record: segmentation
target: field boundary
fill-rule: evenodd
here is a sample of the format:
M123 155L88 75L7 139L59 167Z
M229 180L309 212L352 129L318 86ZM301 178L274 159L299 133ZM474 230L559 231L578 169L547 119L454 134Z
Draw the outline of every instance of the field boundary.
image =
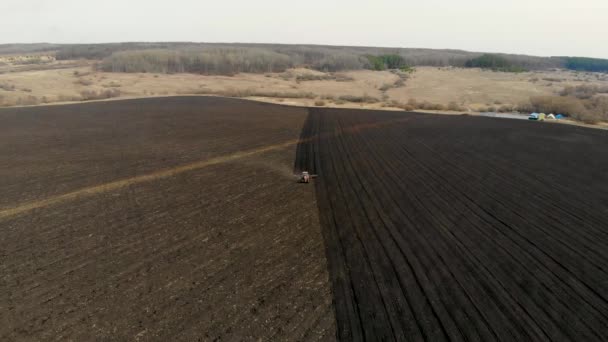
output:
M317 108L304 105L284 103L272 100L276 98L252 97L230 97L211 94L182 94L178 95L166 95L130 96L104 99L83 101L57 102L43 104L0 107L0 111L15 108L33 108L49 106L65 106L92 103L115 102L132 100L155 99L164 99L190 97L206 97L232 99L287 107L304 108L306 109ZM343 107L327 105L321 108L350 110L354 109L364 111L398 112L448 116L468 115L478 117L488 117L476 112L455 112L449 113L446 111L417 110L405 112L399 108L381 108L383 109L360 107L358 103L351 106ZM581 127L604 130L608 130L608 123L590 124L568 120L547 121L542 124L562 124ZM502 121L506 118L500 118Z

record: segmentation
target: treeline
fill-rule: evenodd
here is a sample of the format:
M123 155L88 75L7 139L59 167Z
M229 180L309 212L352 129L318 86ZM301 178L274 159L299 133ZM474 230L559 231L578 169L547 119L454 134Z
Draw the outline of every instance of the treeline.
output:
M77 44L63 45L56 51L56 60L68 60L79 59L100 60L110 56L114 53L124 51L134 51L148 49L170 49L183 48L189 45L185 43L133 43L127 42L125 43L90 44Z
M608 72L608 60L606 59L589 58L579 57L564 57L565 61L565 66L567 69L579 71L602 72Z
M217 48L202 50L145 50L116 52L104 59L101 65L101 70L111 72L142 73L194 73L210 75L233 75L241 72L254 73L281 72L293 66L289 56L274 52L261 49L233 49Z
M38 43L32 44L0 44L0 54L24 54L44 52L49 52L61 48L61 45L56 44Z
M522 72L527 70L522 67L515 65L504 57L498 55L488 54L483 55L469 60L465 63L465 67L470 68L477 68L490 69L495 71L514 72Z
M148 43L131 42L131 43L97 44L84 44L36 46L35 49L56 49L56 59L62 60L71 59L82 59L101 60L123 52L139 52L147 50L165 50L180 54L184 51L198 51L235 50L245 51L253 50L252 54L259 55L262 50L268 55L288 56L290 65L299 66L330 72L344 70L370 69L375 70L391 69L397 65L418 66L431 66L478 67L501 71L539 70L557 68L565 68L573 70L608 72L608 60L573 57L543 57L509 54L488 54L446 49L441 50L427 49L335 46L267 44L212 43L167 42ZM24 47L17 46L5 46L3 50L33 50L31 46Z
M447 66L464 67L466 62L483 54L458 50L444 50L401 48L304 45L263 44L189 43L117 43L113 44L68 45L60 47L56 54L57 59L82 59L100 60L108 57L116 53L127 51L160 50L180 51L187 50L196 50L200 51L222 49L263 50L289 56L291 65L311 68L318 70L330 72L344 70L373 69L391 69L396 66L433 66L440 67ZM532 70L556 66L553 62L547 63L546 59L539 57L511 55L505 55L529 66Z

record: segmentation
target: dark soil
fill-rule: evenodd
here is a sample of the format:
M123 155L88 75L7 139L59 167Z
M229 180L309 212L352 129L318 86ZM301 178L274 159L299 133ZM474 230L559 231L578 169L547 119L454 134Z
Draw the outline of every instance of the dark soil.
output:
M334 296L339 339L343 341L403 340L450 341L608 341L608 137L604 131L553 124L490 118L314 108L305 125L296 161L296 170L308 170L318 174L315 183Z
M157 179L54 203L0 219L0 341L132 341L335 340L335 322L313 187L297 184L291 173L295 145ZM244 101L215 98L177 97L0 110L0 212L81 189L220 156L278 144L298 138L308 110Z

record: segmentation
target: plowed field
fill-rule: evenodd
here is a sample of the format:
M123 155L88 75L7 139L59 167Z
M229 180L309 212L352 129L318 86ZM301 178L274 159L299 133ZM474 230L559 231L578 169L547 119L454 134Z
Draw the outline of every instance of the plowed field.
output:
M0 110L0 341L133 341L334 340L334 317L313 187L297 184L291 173L296 143L308 111L304 109L217 98L179 97Z
M0 110L0 341L74 340L227 341L240 340L324 340L493 341L608 341L608 138L605 131L516 120L394 112L288 107L222 98L174 97ZM294 154L296 171L307 170L318 175L310 186L296 183L292 173Z
M297 152L296 170L309 170L319 175L315 182L336 308L339 339L343 341L401 340L452 341L608 341L608 136L603 131L514 120L460 116L446 116L332 109L312 109Z

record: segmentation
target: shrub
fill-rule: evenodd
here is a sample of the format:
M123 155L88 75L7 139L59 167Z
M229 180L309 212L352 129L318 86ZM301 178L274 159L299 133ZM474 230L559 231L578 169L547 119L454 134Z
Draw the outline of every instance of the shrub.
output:
M379 71L389 69L400 69L409 70L410 67L407 64L405 60L401 55L395 54L387 54L383 55L376 56L372 55L368 55L366 56L369 62L371 69Z
M340 82L347 82L354 81L354 78L353 78L349 76L344 74L336 73L337 74L333 74L335 81Z
M374 97L369 96L366 94L362 96L346 95L344 95L339 97L340 100L348 102L361 103L375 103L380 102L380 100Z
M83 77L88 76L92 73L90 71L80 72L82 71L75 70L73 73L74 76L77 77Z
M384 92L392 88L393 86L392 84L388 84L386 83L384 84L379 88L378 89L383 92Z
M405 104L395 100L394 100L390 102L390 105L391 107L400 108L406 111L411 111L417 108L409 104Z
M396 80L393 85L394 88L398 88L404 86L405 84L405 79L403 78L399 78L401 79Z
M80 92L82 101L97 100L103 99L107 99L120 96L121 94L120 90L116 89L109 89L107 90L100 91L90 90L85 90Z
M60 102L64 102L81 101L82 99L82 97L76 96L74 96L62 94L58 96L57 99Z
M422 103L417 104L419 109L430 110L444 110L445 108L444 106L440 104L436 104L426 101Z
M234 88L230 87L222 90L213 90L205 88L184 91L179 93L184 94L200 94L198 95L206 94L223 96L230 97L255 97L253 96L262 97L287 98L308 98L312 99L316 97L316 95L312 93L308 92L281 92L271 91L255 90L250 88L242 89Z
M520 111L527 112L561 113L571 116L586 110L581 100L573 97L553 96L536 96L530 98L529 103L520 106Z
M113 81L109 83L107 83L102 85L102 87L107 88L117 88L122 86L121 84Z
M497 111L501 113L513 112L515 110L514 106L510 105L503 105L499 107Z
M7 91L15 91L16 88L15 85L7 83L0 83L0 89Z
M318 100L314 102L315 106L325 106L326 103L325 102L321 100Z
M53 60L49 59L44 59L40 56L33 56L35 57L31 57L20 60L17 60L13 63L16 65L24 65L43 64L49 63Z
M608 93L608 86L586 85L580 85L578 86L569 86L564 88L560 93L561 96L572 96L576 97L580 99L589 99L597 94Z
M94 82L90 80L82 78L79 78L78 80L74 82L76 84L85 86L89 86L93 84Z
M40 101L37 97L33 96L29 95L31 96L23 97L25 98L19 97L17 100L16 104L20 106L37 105L41 102Z
M465 110L464 108L454 101L450 101L447 107L448 110L453 111L461 111Z
M297 82L304 81L317 81L334 80L336 76L325 74L321 75L313 74L301 74L303 75L298 75L296 76L296 80Z
M321 75L311 74L296 75L296 82L309 81L326 81L347 82L355 80L351 77L343 74L335 74L325 74Z

